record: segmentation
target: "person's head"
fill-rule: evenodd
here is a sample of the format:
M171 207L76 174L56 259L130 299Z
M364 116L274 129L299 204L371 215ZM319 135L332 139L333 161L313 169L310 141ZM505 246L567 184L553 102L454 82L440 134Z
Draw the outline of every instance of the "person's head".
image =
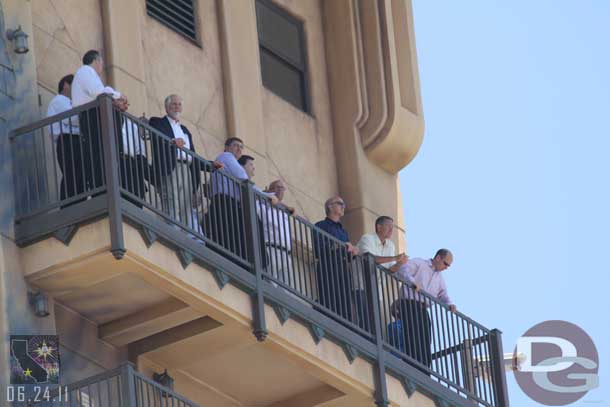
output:
M225 143L224 151L232 153L235 157L238 161L242 154L243 148L243 141L240 139L236 137L231 137L226 140Z
M59 81L58 86L58 93L63 95L69 98L71 97L71 85L73 81L74 75L70 74L65 76Z
M442 271L450 267L453 261L453 256L451 252L447 249L439 249L432 260L433 268L437 271Z
M344 214L345 209L346 205L342 198L338 196L330 198L325 202L325 208L326 216L331 219L336 220L340 219Z
M394 224L392 218L388 216L381 216L376 219L375 226L376 233L382 242L386 240L391 238L393 231Z
M269 186L267 190L267 192L274 193L280 202L282 201L285 193L286 188L283 182L283 181L278 179L278 180L273 181Z
M248 180L253 178L255 174L255 170L254 157L247 155L241 155L239 159L238 160L239 164L243 167L246 172L248 176Z
M174 120L179 120L182 113L182 99L179 95L171 94L165 98L164 104L166 112L168 117L172 118Z
M103 70L103 59L99 51L95 50L88 50L84 55L82 61L84 65L88 65L92 67L98 74L101 74Z

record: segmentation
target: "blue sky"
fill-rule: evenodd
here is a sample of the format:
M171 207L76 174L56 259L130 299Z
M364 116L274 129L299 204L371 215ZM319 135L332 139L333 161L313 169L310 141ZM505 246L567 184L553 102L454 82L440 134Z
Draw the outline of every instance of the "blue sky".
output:
M444 274L453 299L461 310L488 327L503 330L505 352L511 351L518 337L536 323L553 319L567 320L582 327L593 338L600 356L600 387L590 392L574 406L610 406L610 252L608 248L610 221L610 0L566 0L506 1L482 0L450 1L412 0L426 130L422 147L413 162L400 172L407 231L408 253L411 257L429 257L440 247L449 247L455 254L454 266ZM512 407L538 406L521 392L510 373L508 380Z

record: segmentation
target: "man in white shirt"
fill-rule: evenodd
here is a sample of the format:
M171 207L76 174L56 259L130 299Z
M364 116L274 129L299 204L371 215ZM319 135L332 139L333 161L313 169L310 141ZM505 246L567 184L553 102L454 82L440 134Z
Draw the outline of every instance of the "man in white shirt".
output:
M267 201L259 201L257 207L257 212L263 226L264 242L269 260L270 271L273 277L281 282L288 287L300 291L302 283L298 277L294 273L291 247L290 214L294 214L294 208L288 207L282 203L286 188L282 180L276 180L271 183L265 192L273 195L277 200L277 204Z
M405 264L407 260L407 256L403 253L396 255L396 250L394 244L391 240L394 225L392 217L386 216L379 216L375 222L375 233L363 235L357 245L361 253L369 253L375 256L375 262L382 266L390 272L395 273L401 265ZM365 315L366 305L365 285L361 274L355 277L355 301L357 306L363 308L359 315ZM378 285L378 292L381 304L384 304L386 300L384 294L385 290L382 288L388 286L388 281L381 281L389 277L378 274L379 278ZM390 317L384 314L382 316L382 324L385 326ZM372 322L370 316L364 321L364 325ZM381 305L383 309L388 309L387 305ZM363 327L368 329L368 324Z
M81 139L79 129L79 121L77 116L73 116L54 123L50 127L50 131L54 142L56 142L56 151L59 168L63 175L60 184L60 198L62 201L85 191L85 180L81 169L84 164L81 145ZM50 101L47 111L47 117L54 116L72 109L71 96L71 85L73 81L74 75L70 74L65 76L59 81L58 88L58 94Z
M395 316L402 321L403 333L405 340L406 354L428 367L431 365L431 351L430 347L431 333L431 324L427 309L430 301L418 293L420 289L435 298L441 303L449 306L450 311L455 312L456 308L448 295L446 286L441 273L453 264L453 254L448 249L439 249L432 259L415 258L402 265L396 273L415 287L404 285L400 293L399 307L393 306Z
M75 73L71 93L73 107L77 107L95 100L102 93L110 94L113 98L116 106L121 110L126 110L128 106L128 100L113 88L103 85L100 76L103 71L104 63L101 54L96 50L90 50L85 53L82 60L83 64ZM85 161L88 165L84 165L85 178L88 189L94 189L103 186L103 154L101 140L101 130L98 118L98 109L92 108L79 114L82 141L85 151L83 155ZM116 125L120 130L120 123ZM115 120L120 121L119 116Z

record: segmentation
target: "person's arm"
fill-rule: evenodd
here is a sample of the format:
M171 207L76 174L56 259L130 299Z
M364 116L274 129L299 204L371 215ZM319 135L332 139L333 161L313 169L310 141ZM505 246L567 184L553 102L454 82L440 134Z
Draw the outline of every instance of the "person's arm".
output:
M414 282L413 276L419 265L414 261L408 261L399 267L396 273L406 281L414 286L416 291L419 291L420 287Z
M440 285L439 292L437 296L438 299L444 304L448 305L451 311L454 312L457 310L456 306L452 302L448 294L446 286L444 279L440 279Z
M393 256L375 256L375 264L383 264L393 262L398 262L388 269L392 272L396 272L402 264L406 263L406 256L403 254ZM375 250L375 241L373 235L363 235L359 241L357 245L361 253L369 253L374 254Z
M224 153L219 156L218 160L224 164L224 170L231 175L241 180L247 180L248 178L244 168L243 168L231 153Z

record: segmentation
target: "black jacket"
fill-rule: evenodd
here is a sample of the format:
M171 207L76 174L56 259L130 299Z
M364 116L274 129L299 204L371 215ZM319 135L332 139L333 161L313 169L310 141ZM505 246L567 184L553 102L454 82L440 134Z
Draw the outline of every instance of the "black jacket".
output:
M153 135L151 138L151 145L153 161L151 168L153 173L153 182L156 188L159 188L162 177L169 175L176 168L177 154L177 147L173 144L168 143L167 141ZM149 120L149 125L173 140L175 139L174 133L167 117L151 117ZM197 191L201 182L201 170L204 169L201 164L196 162L194 158L189 165L191 173L191 177L193 192ZM190 146L189 150L196 153L191 133L185 126L181 125L182 130L187 136L189 140Z

